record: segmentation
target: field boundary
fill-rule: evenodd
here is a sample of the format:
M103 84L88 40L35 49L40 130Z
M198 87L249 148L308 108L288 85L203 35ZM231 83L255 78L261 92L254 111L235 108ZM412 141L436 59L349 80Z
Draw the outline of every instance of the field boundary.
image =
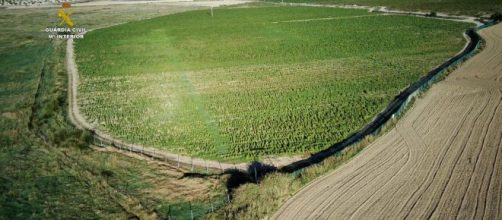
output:
M475 194L477 187L470 187L473 185L489 187L482 192L492 192L492 179L480 178L474 182L475 175L487 171L488 175L496 176L497 170L496 158L497 148L490 148L491 152L485 152L487 146L500 146L500 132L492 131L501 106L500 85L495 82L502 71L491 71L497 66L497 62L489 62L502 53L498 46L500 41L501 23L493 27L493 22L475 29L480 37L479 48L474 52L473 57L452 71L446 80L439 82L410 108L406 116L363 152L338 170L328 172L294 192L295 196L288 199L273 214L271 219L284 219L302 215L301 209L317 209L315 214L307 214L300 218L316 217L347 218L357 216L357 218L380 218L390 212L397 216L438 216L442 218L473 215L480 212L482 216L496 216L496 210L489 208L490 201L497 197L483 198L483 194ZM455 168L473 165L471 161L465 159L468 155L477 158L468 175L452 175L453 172L463 173ZM424 192L424 185L429 187L431 180L431 173L439 173L432 178L439 181L444 180L449 183ZM370 190L355 196L347 196L346 187L357 189L368 186ZM469 149L468 143L472 134L472 140L477 136L483 139ZM458 208L448 209L457 204L462 205L473 204L470 209ZM462 197L448 196L448 191L461 191ZM435 198L427 200L424 206L415 205L427 196ZM311 195L320 195L320 191L332 197L315 198ZM445 163L431 163L431 161L446 161L448 157L456 158ZM475 204L484 198L484 205L477 209ZM373 205L380 200L386 204L377 208ZM429 162L422 160L424 155L433 157ZM469 187L462 188L463 181L468 181ZM382 166L377 161L392 161ZM341 186L329 189L325 187L334 184ZM444 144L437 144L438 138L444 140ZM399 199L391 194L399 191ZM328 202L339 206L325 206ZM410 174L419 181L410 180ZM378 173L368 178L368 173ZM421 177L415 176L426 170ZM401 204L406 203L406 207L402 209ZM441 204L439 200L450 202ZM352 210L355 203L358 208ZM357 170L358 174L350 171Z
M433 16L429 13L421 11L407 11L403 10L389 9L384 6L371 6L357 5L335 4L324 4L306 3L302 3L274 2L264 1L271 4L282 5L312 7L325 7L332 8L351 9L355 9L368 10L368 12L378 12L386 14L401 15L407 16L424 17L432 19L447 20L461 22L474 23L478 26L482 26L484 24L481 22L479 22L477 17L469 16L465 16L451 15L444 13L437 13Z
M494 21L468 30L464 34L469 41L463 49L453 57L432 70L427 74L401 92L400 94L396 96L392 102L368 124L358 131L354 133L345 139L326 149L314 154L309 158L297 161L279 169L284 172L294 172L321 162L325 159L347 148L360 143L368 137L374 137L379 135L385 130L385 126L399 118L405 113L409 106L413 104L413 100L421 94L425 92L435 83L439 81L449 73L448 69L456 67L466 60L473 56L480 45L481 39L477 31L484 28L489 27L495 24Z
M380 133L382 127L387 124L389 120L401 115L414 97L420 92L424 91L441 76L444 75L446 69L457 65L461 62L470 57L479 44L479 37L472 28L465 33L469 37L469 41L461 52L443 64L429 72L427 75L411 85L402 92L380 113L367 125L347 138L324 150L320 151L305 159L301 159L291 163L288 160L278 161L268 158L261 162L267 167L271 165L275 168L280 168L281 171L292 172L320 162L330 156L352 145L360 142L369 135L375 135ZM157 149L137 144L127 143L99 130L85 120L79 110L77 95L78 85L78 69L74 57L74 52L73 39L68 39L66 51L66 66L68 74L68 89L69 109L68 114L71 122L78 128L91 132L93 139L93 144L103 147L110 146L114 147L122 151L131 152L150 157L158 160L185 166L190 166L193 172L194 167L209 169L214 169L223 171L228 170L237 170L248 171L256 162L243 163L235 164L209 160L177 154L164 150Z
M292 20L278 21L272 22L273 24L284 23L291 23L304 22L317 21L336 20L340 20L356 18L368 17L383 16L383 14L372 14L370 15L361 15L351 16L333 17L316 18L308 19L302 19Z
M181 165L188 166L192 168L196 167L208 169L226 170L233 169L246 170L249 164L245 163L235 164L226 163L181 155L153 148L140 145L127 143L99 130L89 123L86 120L81 114L79 109L77 96L78 78L79 78L77 66L74 57L74 52L73 39L68 39L66 51L66 65L69 79L68 83L69 115L70 120L77 128L86 130L92 133L94 144L101 147L112 146L120 150L139 154L150 157L157 160L175 163L179 166Z

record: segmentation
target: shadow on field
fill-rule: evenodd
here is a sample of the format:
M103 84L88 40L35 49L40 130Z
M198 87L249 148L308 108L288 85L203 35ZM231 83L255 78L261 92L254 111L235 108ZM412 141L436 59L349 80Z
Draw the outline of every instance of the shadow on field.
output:
M470 39L470 41L463 51L434 69L404 90L393 99L386 109L377 115L374 120L361 129L355 132L343 140L331 146L326 149L313 154L308 158L296 161L279 169L273 166L261 163L256 161L251 163L245 171L235 169L225 170L221 175L230 175L226 185L227 189L230 194L237 188L242 185L248 183L253 183L258 184L267 174L272 172L289 173L293 173L302 169L321 162L331 156L335 155L350 146L362 141L367 137L371 137L380 134L385 125L393 118L401 115L411 100L418 92L422 92L428 89L432 83L438 80L442 73L447 72L448 68L455 66L463 61L472 55L480 42L480 38L475 29L468 29L465 33ZM200 175L198 176L202 177L206 175L202 174L186 174L187 177Z
M254 183L256 184L260 182L268 173L275 172L278 170L275 166L273 166L256 161L253 161L248 167L246 171L241 170L237 169L228 169L221 173L200 173L192 172L184 173L181 178L202 178L223 176L227 175L229 176L226 182L226 188L230 194L239 187L244 184L250 183Z

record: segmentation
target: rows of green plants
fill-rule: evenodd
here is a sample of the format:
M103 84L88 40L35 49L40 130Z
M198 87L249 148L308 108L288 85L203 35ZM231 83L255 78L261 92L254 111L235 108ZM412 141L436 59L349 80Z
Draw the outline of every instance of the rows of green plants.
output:
M56 8L24 8L11 10L0 9L0 109L0 219L134 219L138 209L148 213L154 213L161 218L169 215L171 219L178 219L178 215L186 216L191 210L182 209L189 201L195 217L200 217L214 208L209 205L219 208L225 200L225 184L218 178L179 178L186 168L177 169L112 152L94 150L89 148L90 134L74 127L67 118L67 74L65 64L66 41L60 40L50 42L44 29L59 23ZM148 16L168 13L175 9L165 8L159 13L159 6L144 6L139 11L121 6L115 6L112 11L105 13L98 7L79 8L72 18L82 27L93 28L97 25L108 25ZM168 208L179 210L168 213Z
M322 4L339 4L352 5L354 4L368 6L385 6L394 9L398 9L412 11L417 11L419 10L427 12L441 12L450 14L471 15L479 16L487 13L489 14L502 11L502 2L491 0L269 0L272 2L299 3Z
M76 44L81 83L79 87L80 105L87 118L101 129L130 142L152 146L187 155L222 160L250 160L270 155L296 154L317 151L338 142L367 123L380 111L404 88L431 69L459 51L465 42L462 33L470 24L413 17L382 15L359 10L310 7L265 7L215 9L213 18L206 10L183 13L92 31Z

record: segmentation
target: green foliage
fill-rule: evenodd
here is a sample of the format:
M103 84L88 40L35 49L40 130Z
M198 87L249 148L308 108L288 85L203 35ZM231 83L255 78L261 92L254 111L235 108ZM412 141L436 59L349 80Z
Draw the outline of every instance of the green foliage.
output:
M351 5L353 4L369 6L384 6L396 9L415 11L419 10L422 11L434 11L450 13L450 14L475 15L490 13L495 11L502 10L502 2L491 0L415 0L285 0L283 2L302 3L331 4L344 4ZM270 0L273 2L282 2L283 0Z
M305 7L216 8L214 17L209 17L206 11L195 11L126 24L91 32L82 40L77 41L76 49L81 81L79 91L81 108L90 121L115 136L131 142L149 145L179 153L212 159L229 160L252 160L265 155L295 154L323 149L341 140L367 123L402 89L462 48L464 40L461 34L469 25L458 23L413 17L379 15L360 10Z
M460 34L468 25L449 22L398 16L380 16L359 10L301 7L262 7L243 9L215 9L215 16L209 19L205 11L189 12L93 31L77 43L77 58L82 81L80 88L83 110L90 120L114 135L132 142L156 146L180 153L209 158L250 160L262 155L285 154L320 150L342 139L365 124L393 98L399 91L461 48L463 41Z
M226 198L222 197L218 197L211 201L199 202L190 202L168 203L160 205L157 209L158 215L161 219L170 219L174 220L191 219L199 219L204 218L208 214L220 209L225 205Z
M191 196L190 200L203 204L209 191L215 195L224 195L218 180L208 180L195 184L178 179L180 170L166 171L166 166L154 164L115 153L96 151L89 149L90 133L77 130L66 119L67 76L64 65L65 41L48 42L47 33L40 30L52 25L57 19L57 9L27 9L18 10L2 10L0 17L0 94L0 219L126 219L130 212L154 213L158 204L175 201L186 202L186 196ZM82 23L88 19L83 11L94 13L90 20L99 21L100 25L123 21L124 17L120 15L121 7L117 7L113 13L105 13L110 19L101 19L102 10L91 8L79 9L80 14L75 15ZM146 6L141 13L152 12L149 16L158 14L158 8ZM163 187L177 188L168 194L156 193ZM134 18L135 12L124 13L128 20ZM205 181L214 184L212 188L204 185ZM189 191L194 184L198 190Z
M278 173L272 173L267 175L258 185L254 184L246 184L238 188L234 193L234 200L224 208L215 213L209 214L209 219L269 219L278 208L289 198L304 186L315 179L335 169L349 160L363 149L367 145L370 143L372 138L370 138L365 141L350 147L318 164L302 169L290 174Z
M278 172L269 174L258 185L252 184L246 184L235 191L233 195L234 200L223 209L209 215L209 219L268 219L292 196L309 183L335 169L350 160L381 135L393 128L401 116L399 116L384 124L381 129L381 133L375 136L371 135L367 136L361 141L348 147L319 163L296 171L288 174ZM413 105L414 97L407 108Z
M493 20L498 21L502 21L502 12L496 12L492 14L490 18Z

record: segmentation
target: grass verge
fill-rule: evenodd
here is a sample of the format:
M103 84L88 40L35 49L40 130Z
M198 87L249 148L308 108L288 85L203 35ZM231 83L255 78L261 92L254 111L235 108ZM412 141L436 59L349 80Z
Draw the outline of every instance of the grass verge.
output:
M88 143L90 135L74 128L68 121L66 116L67 104L67 75L64 65L65 41L49 41L43 29L53 26L57 19L57 9L24 9L22 10L3 10L0 19L0 66L2 70L0 74L0 153L0 219L123 219L134 217L149 219L171 215L165 211L171 208L182 207L187 203L194 204L191 208L200 217L208 212L207 204L220 202L225 192L223 181L218 177L194 178L184 178L183 174L186 170L131 155L125 155L111 151L98 151L90 149ZM118 7L113 13L100 17L98 12L107 9L99 8L78 9L82 20L74 19L87 28L95 25L85 23L92 19L85 14L93 14L95 20L109 16L114 17L98 24L103 25L140 18L134 15L134 9ZM159 13L155 6L148 6L153 14ZM189 8L179 8L175 10L186 10ZM180 211L173 215L181 215Z
M177 153L210 159L233 161L250 161L273 155L293 155L318 151L338 142L366 124L389 103L396 94L425 73L460 50L465 42L461 34L470 24L414 17L384 15L357 10L315 7L259 6L215 9L214 16L209 15L207 10L195 11L130 23L90 32L85 39L76 41L77 62L81 76L81 84L79 88L80 106L89 121L102 130L128 142L155 147Z
M440 1L434 0L283 0L271 0L275 2L309 3L322 4L342 4L349 5L354 4L368 6L386 6L390 8L403 10L414 11L420 10L426 12L442 12L450 14L465 15L477 16L491 14L502 11L502 3L491 0L444 0Z

